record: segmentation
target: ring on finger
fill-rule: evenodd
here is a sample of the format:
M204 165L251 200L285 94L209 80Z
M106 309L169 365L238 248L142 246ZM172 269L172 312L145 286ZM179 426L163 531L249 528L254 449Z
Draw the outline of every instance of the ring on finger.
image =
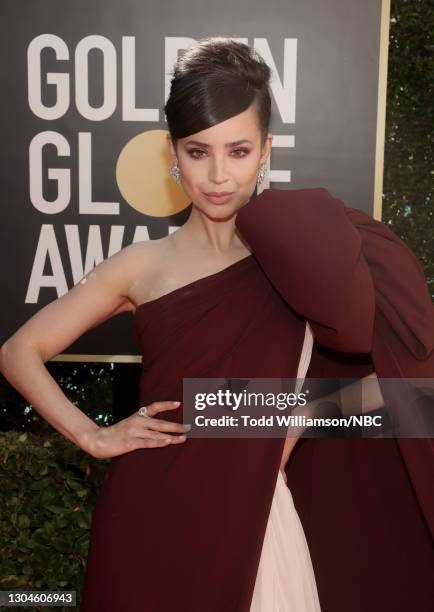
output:
M139 415L145 417L149 417L148 411L148 407L147 406L143 406L139 408L137 412L138 414Z

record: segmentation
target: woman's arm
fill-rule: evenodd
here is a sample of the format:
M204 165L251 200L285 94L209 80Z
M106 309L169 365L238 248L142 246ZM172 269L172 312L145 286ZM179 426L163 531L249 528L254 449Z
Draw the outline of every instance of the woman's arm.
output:
M369 375L333 392L309 402L304 406L298 406L291 413L292 416L301 415L307 418L314 418L320 416L320 405L325 402L332 402L337 404L340 408L341 413L344 418L353 415L358 415L372 411L385 405L384 397L383 397L376 373L373 372ZM280 468L283 472L293 449L301 436L308 427L300 426L290 428L290 436L286 438ZM362 397L362 403L359 402Z
M67 293L41 309L16 331L0 348L0 370L8 381L31 403L35 410L57 430L71 441L86 451L89 434L100 428L98 425L68 399L43 364L48 360L63 351L85 332L118 313L131 308L128 298L130 286L137 272L138 262L143 258L143 246L131 245L103 261L90 272Z

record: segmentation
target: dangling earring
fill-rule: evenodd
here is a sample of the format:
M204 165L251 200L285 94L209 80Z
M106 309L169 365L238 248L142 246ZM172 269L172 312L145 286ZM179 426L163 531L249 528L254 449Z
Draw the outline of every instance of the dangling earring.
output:
M261 163L258 170L257 179L257 185L260 185L264 179L266 172L266 162L262 162L264 163Z
M178 166L178 161L176 160L177 161L173 163L170 168L170 173L177 184L180 184L181 180L180 175L180 170Z

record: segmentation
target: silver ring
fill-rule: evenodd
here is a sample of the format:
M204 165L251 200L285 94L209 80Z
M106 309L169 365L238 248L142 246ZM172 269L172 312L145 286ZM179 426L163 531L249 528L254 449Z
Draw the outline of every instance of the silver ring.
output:
M138 413L140 416L147 417L149 416L147 410L148 409L147 406L143 406L138 409Z

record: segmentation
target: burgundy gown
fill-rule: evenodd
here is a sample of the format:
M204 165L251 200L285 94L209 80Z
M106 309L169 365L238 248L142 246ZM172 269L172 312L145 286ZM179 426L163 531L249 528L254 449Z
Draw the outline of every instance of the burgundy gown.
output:
M324 188L296 190L267 190L247 203L237 214L236 225L254 253L222 270L139 306L134 314L134 326L143 360L140 390L140 406L156 400L182 400L183 377L296 377L307 319L316 338L307 376L358 377L377 371L378 376L433 376L434 313L421 268L415 256L387 227L332 197ZM109 465L94 508L84 588L81 594L81 612L249 612L284 443L284 438L212 439L191 438L182 444L154 449L139 449L114 458ZM423 612L433 609L431 532L433 503L431 481L433 462L430 440L300 439L287 465L288 484L305 531L315 571L322 612L411 611ZM182 407L159 414L159 418L183 422Z

